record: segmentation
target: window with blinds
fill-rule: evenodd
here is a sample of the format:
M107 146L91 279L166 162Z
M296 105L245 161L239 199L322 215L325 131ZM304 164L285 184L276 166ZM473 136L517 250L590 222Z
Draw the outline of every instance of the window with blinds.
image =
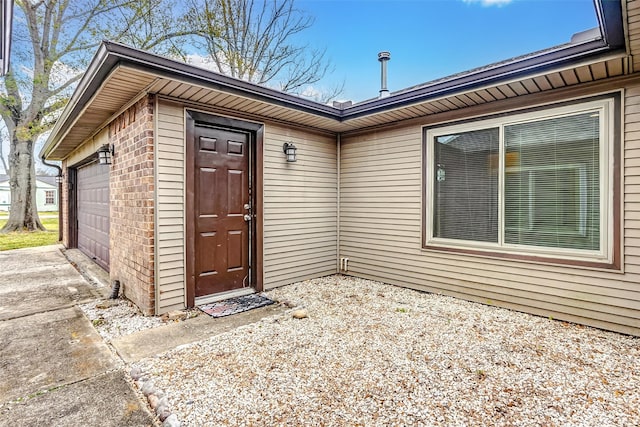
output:
M427 244L474 248L575 258L606 258L610 255L612 224L610 212L612 208L611 174L613 99L605 99L544 110L425 130L427 168L426 185Z
M505 243L536 246L598 250L600 246L600 181L599 177L600 151L600 112L594 111L574 115L505 126L504 131L505 156L511 156L513 164L505 169L504 181L505 185Z
M435 184L433 211L434 209L433 228L435 237L486 242L498 242L498 173L497 162L499 151L499 129L493 128L435 137L434 162Z

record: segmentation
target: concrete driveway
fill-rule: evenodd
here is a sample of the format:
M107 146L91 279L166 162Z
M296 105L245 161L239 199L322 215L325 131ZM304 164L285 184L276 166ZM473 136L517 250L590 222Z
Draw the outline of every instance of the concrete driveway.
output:
M122 361L114 355L94 329L77 305L104 297L103 293L88 283L68 261L58 245L0 252L0 425L23 426L49 425L64 426L153 426L153 419L128 382Z

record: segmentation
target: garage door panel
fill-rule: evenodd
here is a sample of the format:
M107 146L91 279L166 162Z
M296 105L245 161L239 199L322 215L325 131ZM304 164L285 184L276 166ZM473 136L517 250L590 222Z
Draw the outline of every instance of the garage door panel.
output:
M77 188L78 248L93 259L100 265L108 270L109 264L109 166L92 163L77 170Z

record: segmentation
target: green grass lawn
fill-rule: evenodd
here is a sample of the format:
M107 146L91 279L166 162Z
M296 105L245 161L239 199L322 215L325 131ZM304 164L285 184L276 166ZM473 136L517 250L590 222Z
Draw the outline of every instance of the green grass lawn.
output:
M40 216L49 216L56 215L56 218L41 218L41 222L48 231L26 232L13 232L5 234L0 234L0 251L30 247L49 245L58 243L58 223L57 212L42 212ZM6 223L8 216L6 212L0 212L0 229Z

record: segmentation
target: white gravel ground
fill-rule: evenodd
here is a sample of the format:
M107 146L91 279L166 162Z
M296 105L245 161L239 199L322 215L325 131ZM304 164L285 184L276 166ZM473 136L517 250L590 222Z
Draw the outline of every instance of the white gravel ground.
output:
M81 309L90 321L93 323L94 327L107 343L116 338L142 330L156 327L165 324L160 317L144 316L134 304L127 300L123 299L118 299L114 300L104 300L80 305ZM108 305L108 308L98 308L104 304Z
M640 339L432 294L426 294L365 280L332 276L295 284L268 292L269 297L308 309L309 318L293 319L290 311L192 345L185 346L136 364L164 392L183 426L226 425L261 426L287 425L332 426L442 425L597 426L640 426Z

